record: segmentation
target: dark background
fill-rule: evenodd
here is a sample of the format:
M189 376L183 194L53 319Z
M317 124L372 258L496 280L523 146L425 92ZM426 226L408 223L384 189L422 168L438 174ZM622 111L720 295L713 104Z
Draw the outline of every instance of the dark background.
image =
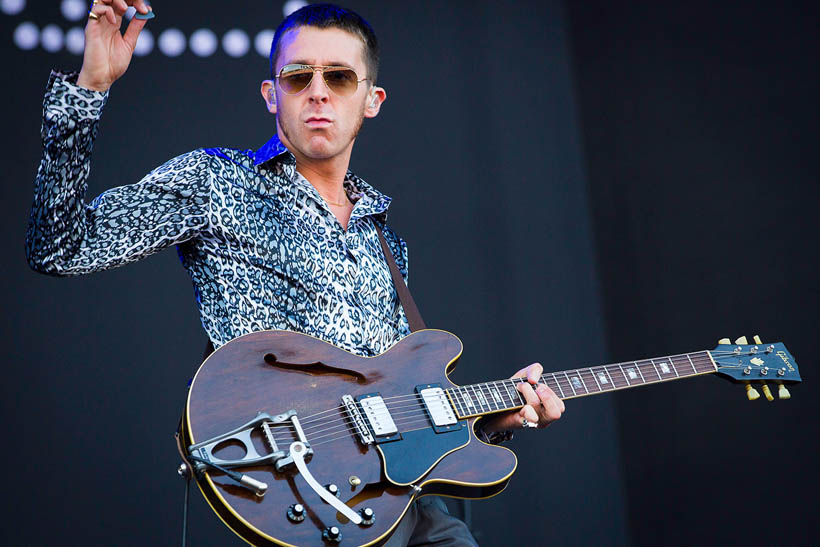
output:
M710 348L722 337L760 334L764 341L784 341L799 362L805 383L792 389L792 400L747 402L741 387L708 377L568 402L565 417L546 431L519 432L509 446L519 454L519 470L503 495L470 504L475 534L483 545L535 544L566 545L816 545L817 439L813 341L817 339L818 274L818 9L815 3L771 3L455 2L386 3L361 1L346 4L371 20L384 48L380 82L389 95L380 117L365 124L352 160L352 169L395 199L389 222L410 243L411 287L428 325L457 332L466 346L454 380L463 383L505 377L536 359L552 370ZM36 275L24 263L23 241L40 148L38 129L44 85L50 68L79 69L81 59L65 52L21 51L10 38L22 20L70 28L55 2L31 2L20 15L0 15L5 73L2 91L5 160L2 199L5 375L2 384L5 487L2 539L9 545L165 545L179 542L183 482L177 478L173 433L204 343L189 281L172 249L125 268L78 278L58 279ZM235 60L219 50L212 57L150 55L137 59L111 92L94 154L88 199L110 186L131 183L170 157L201 146L259 147L274 128L257 91L268 61L254 52ZM149 30L213 28L215 33L241 27L252 36L282 19L282 2L243 3L240 10L215 2L157 2ZM190 545L237 545L239 541L193 492Z

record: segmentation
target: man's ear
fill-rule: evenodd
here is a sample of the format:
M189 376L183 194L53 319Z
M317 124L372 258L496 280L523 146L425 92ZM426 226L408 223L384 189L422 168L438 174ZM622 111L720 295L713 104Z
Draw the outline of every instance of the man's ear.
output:
M266 80L262 82L261 89L261 93L266 104L267 109L271 114L276 114L276 103L275 88L272 80Z
M365 110L364 116L368 118L372 118L378 115L381 105L387 99L386 91L382 88L373 86L370 91L367 98L367 104Z

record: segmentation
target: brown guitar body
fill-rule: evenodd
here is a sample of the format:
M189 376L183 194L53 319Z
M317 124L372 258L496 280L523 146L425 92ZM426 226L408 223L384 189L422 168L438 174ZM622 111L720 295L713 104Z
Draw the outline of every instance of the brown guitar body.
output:
M417 385L440 384L444 389L454 386L446 377L463 350L459 339L446 331L424 330L412 334L381 355L371 358L359 357L310 336L286 331L264 331L243 336L223 346L206 360L197 373L190 388L183 429L186 446L208 440L248 422L262 412L274 415L295 409L314 454L307 467L319 483L338 485L340 499L355 511L369 506L375 513L375 522L368 526L354 524L314 492L294 467L278 472L270 465L236 469L270 485L265 497L258 497L218 471L208 471L196 480L202 492L218 516L243 539L254 545L322 545L322 531L333 525L341 529L343 546L377 545L385 542L416 497L431 494L470 498L488 497L503 491L518 462L512 451L480 442L473 433L474 417L461 432L436 433L427 423L412 422L413 426L402 425L397 412L395 420L402 438L381 444L363 444L347 421L341 397L378 393L385 399L412 396ZM305 520L295 523L287 518L288 508L296 502L306 508ZM245 449L228 444L218 457L241 458ZM280 448L288 448L288 443L297 440L294 434L276 437ZM269 451L261 435L253 441L260 454Z

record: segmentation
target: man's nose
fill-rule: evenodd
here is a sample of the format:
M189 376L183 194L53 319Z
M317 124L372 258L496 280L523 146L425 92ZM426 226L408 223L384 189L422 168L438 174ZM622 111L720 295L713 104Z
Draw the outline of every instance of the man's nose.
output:
M309 97L310 100L316 102L326 102L329 97L329 90L325 81L321 70L315 68L314 74L308 89Z

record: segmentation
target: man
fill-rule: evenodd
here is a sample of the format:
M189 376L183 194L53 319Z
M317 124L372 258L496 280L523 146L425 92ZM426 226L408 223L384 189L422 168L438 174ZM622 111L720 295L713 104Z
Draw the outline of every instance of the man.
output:
M44 154L38 174L27 244L29 262L35 270L54 275L74 275L98 271L136 260L175 244L192 279L203 325L216 348L238 336L262 329L287 329L311 334L359 355L377 356L410 332L377 237L380 227L403 276L407 275L407 245L384 224L390 199L347 170L353 145L364 118L377 116L388 95L376 82L379 59L377 40L370 25L355 13L328 4L305 7L289 16L278 28L271 49L271 79L262 82L261 93L269 112L275 116L276 135L256 152L222 148L196 150L166 162L135 184L111 189L85 205L84 196L98 120L112 84L126 71L144 19L134 17L123 34L119 32L121 18L130 4L142 15L151 11L143 0L96 0L89 15L82 69L78 75L52 73L44 104ZM476 544L463 523L449 516L439 498L427 497L414 504L390 541L390 545ZM563 413L564 405L546 385L536 385L543 368L536 363L514 375L530 379L519 387L528 404L518 411L495 416L484 422L482 436L491 441L499 433L527 425L545 427Z

